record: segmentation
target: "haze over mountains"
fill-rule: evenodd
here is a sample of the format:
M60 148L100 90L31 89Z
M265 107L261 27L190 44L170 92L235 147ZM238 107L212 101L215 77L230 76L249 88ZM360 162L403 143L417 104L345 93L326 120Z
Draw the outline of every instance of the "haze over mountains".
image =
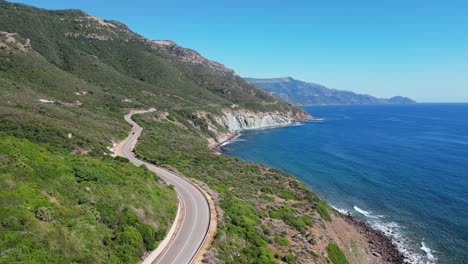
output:
M289 103L296 105L341 105L364 104L406 104L417 103L408 97L397 96L390 98L378 98L370 95L362 94L358 94L350 91L331 89L319 84L309 83L291 78L292 77L285 77L281 78L262 79L248 78L243 78L247 81L267 91Z

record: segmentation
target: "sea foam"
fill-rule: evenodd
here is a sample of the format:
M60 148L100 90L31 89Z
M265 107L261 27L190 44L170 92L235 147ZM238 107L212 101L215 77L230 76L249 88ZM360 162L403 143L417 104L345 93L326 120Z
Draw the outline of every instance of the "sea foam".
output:
M432 253L432 250L428 247L427 246L424 242L421 242L421 246L420 249L424 251L426 254L428 261L428 263L435 263L436 259Z
M333 206L332 204L331 207L338 212L344 215L348 215L350 212L347 210Z
M394 222L388 222L381 220L386 217L382 215L373 215L372 212L367 211L356 206L353 206L354 210L359 213L363 215L367 218L369 224L374 228L384 233L388 237L390 237L397 248L403 255L405 258L406 263L417 264L433 264L437 263L437 259L432 253L434 252L422 241L420 249L426 254L424 255L415 251L414 242L404 235L402 231L403 227L398 224ZM341 210L347 212L346 210L340 209Z
M353 207L355 211L359 212L361 214L365 215L366 217L370 217L370 212L364 210L356 206Z
M325 121L325 118L315 118L308 121L309 122L316 123L320 123Z

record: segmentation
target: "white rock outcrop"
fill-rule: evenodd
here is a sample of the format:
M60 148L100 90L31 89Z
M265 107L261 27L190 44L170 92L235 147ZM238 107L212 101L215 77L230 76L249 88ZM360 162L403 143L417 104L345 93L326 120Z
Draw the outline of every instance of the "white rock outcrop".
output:
M215 118L216 122L221 125L227 128L231 131L237 131L253 129L269 128L272 127L284 126L292 124L295 122L294 118L290 115L286 114L274 113L261 113L245 112L223 111L223 116Z
M225 108L221 113L216 114L205 112L198 112L194 113L197 118L205 120L208 126L206 129L214 133L215 137L213 138L207 138L209 146L213 149L229 141L238 136L240 131L248 130L269 128L292 125L296 122L312 119L311 116L304 112L292 112L294 111L284 112L277 111L271 112L255 112L243 109L232 109ZM222 131L218 128L221 126L226 131ZM196 127L194 123L191 124Z

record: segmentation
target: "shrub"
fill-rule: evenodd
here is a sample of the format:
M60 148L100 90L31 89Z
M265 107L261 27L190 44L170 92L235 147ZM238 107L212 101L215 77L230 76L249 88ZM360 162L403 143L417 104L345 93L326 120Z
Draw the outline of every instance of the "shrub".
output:
M316 208L317 206L317 211L322 218L323 219L330 222L332 221L331 217L328 211L328 205L325 201L321 200L317 203Z
M78 183L86 181L96 181L98 180L98 176L97 176L95 171L91 168L78 166L75 166L74 169L74 173L76 180Z
M138 226L138 230L140 233L142 237L145 247L147 251L153 250L156 246L155 233L153 227L149 225L145 224L139 224Z
M131 250L133 256L140 256L144 253L145 249L143 239L140 233L136 228L131 226L128 226L123 229L123 231L116 234L116 241L117 245L125 247L121 248L125 251L120 253L129 253L127 252L127 247L124 246L130 246Z
M282 246L286 246L290 244L290 242L287 238L280 236L275 236L274 239L273 239L276 244Z
M271 196L267 195L260 195L259 198L263 199L270 202L275 202L275 198Z
M273 194L274 193L274 189L270 186L265 186L267 187L263 187L259 190L265 193Z
M292 209L290 206L284 205L280 207L278 208L280 209L269 211L269 215L271 218L280 219L284 221L287 224L295 228L296 230L301 231L307 226L311 226L313 225L313 221L309 217L305 216L298 217L294 214Z
M328 255L333 264L349 264L349 263L346 257L336 243L330 242L327 248Z
M294 200L295 198L295 196L293 192L289 191L284 191L286 192L283 192L278 196L286 200Z
M155 239L158 241L160 241L164 239L167 232L167 228L162 226L161 225L155 233Z
M290 264L295 264L296 262L296 257L293 255L287 254L289 255L285 255L282 260L287 263Z

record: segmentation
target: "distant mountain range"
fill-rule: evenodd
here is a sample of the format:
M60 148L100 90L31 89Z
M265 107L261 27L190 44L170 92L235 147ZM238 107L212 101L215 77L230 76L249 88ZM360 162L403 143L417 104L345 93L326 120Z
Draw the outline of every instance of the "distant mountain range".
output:
M379 98L369 95L355 93L350 91L331 89L318 84L305 82L288 77L281 78L263 79L247 78L243 78L247 81L267 91L289 103L296 105L341 105L364 104L411 104L416 102L409 98L400 96L396 96L391 98Z

